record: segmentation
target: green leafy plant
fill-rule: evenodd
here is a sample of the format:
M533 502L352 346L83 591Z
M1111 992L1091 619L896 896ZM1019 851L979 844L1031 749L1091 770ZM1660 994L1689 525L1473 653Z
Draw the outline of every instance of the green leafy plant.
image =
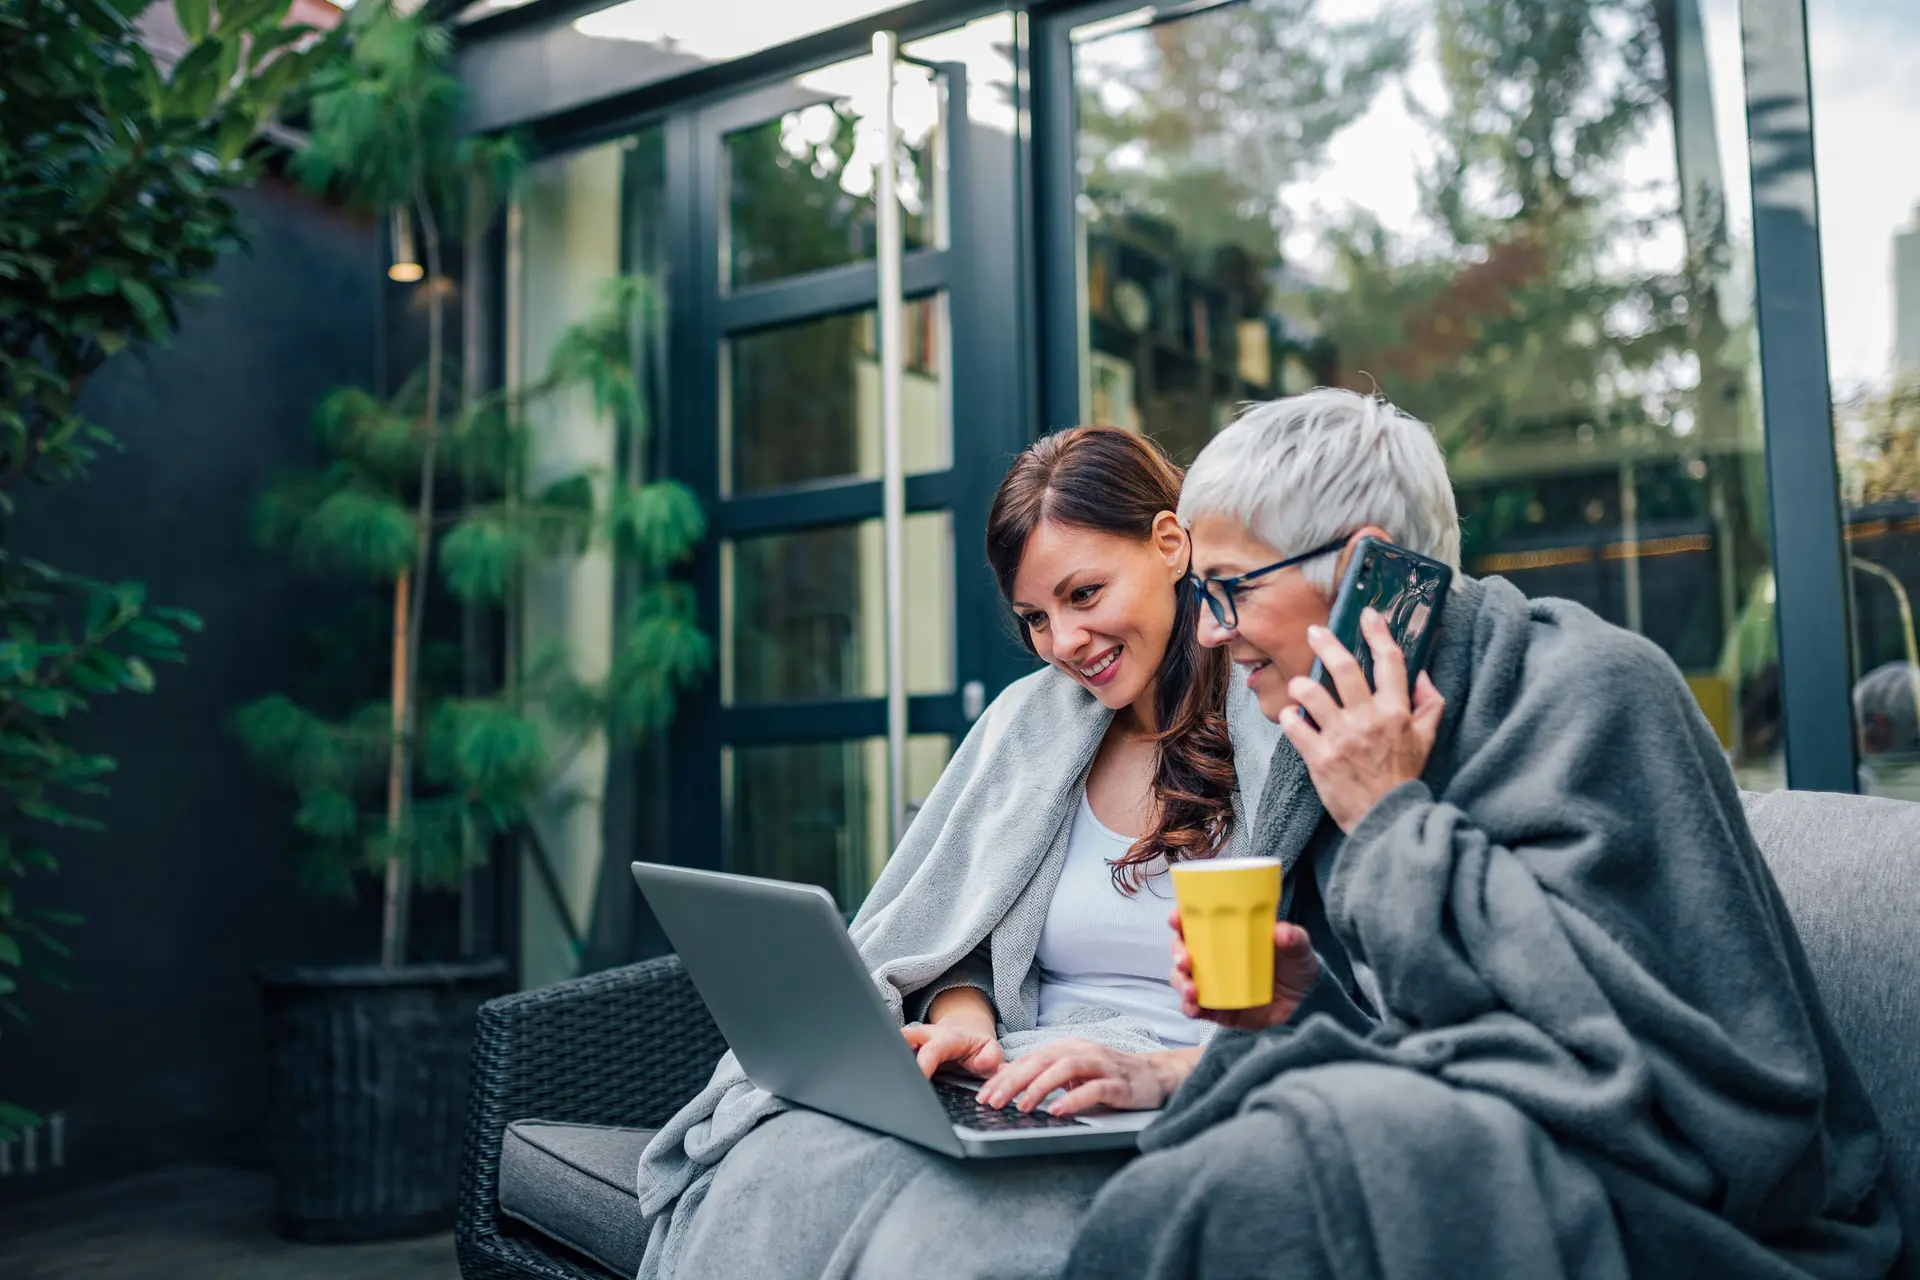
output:
M454 288L443 267L443 228L456 227L471 250L522 165L512 139L459 139L454 125L461 93L448 68L451 38L429 18L368 0L351 13L349 59L318 82L304 173L317 184L369 209L396 211L420 230L427 346L425 364L386 401L356 388L337 391L318 408L314 424L328 461L318 470L285 478L260 503L261 535L311 569L378 586L390 599L391 630L364 655L367 670L387 663L388 699L329 713L277 695L242 708L235 727L260 765L298 794L297 827L308 881L320 890L349 891L357 872L383 876L381 963L393 967L407 960L412 886L452 886L500 836L521 834L571 759L599 734L644 735L667 722L679 693L701 677L712 659L688 589L668 576L704 536L704 518L692 493L671 480L641 484L587 470L527 486L528 412L561 396L625 441L633 457L643 456L646 421L633 360L636 327L652 299L642 279L611 280L601 310L560 337L544 378L512 390L480 395L467 360L457 404L449 393L445 308ZM491 695L424 672L429 596L436 581L466 612L512 610L526 566L537 559L582 555L594 547L610 547L637 567L644 584L620 626L606 678L581 679L558 647L524 655Z
M22 489L75 482L115 439L78 406L91 376L114 354L140 341L163 343L178 329L181 300L213 291L203 277L241 239L238 215L228 196L258 175L256 142L288 97L334 51L331 42L309 27L285 25L289 0L244 0L213 13L208 0L181 0L176 10L189 47L165 70L142 45L132 23L146 0L19 0L0 9L0 308L0 1009L24 1020L16 995L22 974L58 985L67 949L58 932L78 918L28 901L22 881L58 870L44 833L53 828L96 830L99 824L72 806L103 793L114 759L75 748L71 725L96 697L154 688L154 663L181 659L181 634L201 625L190 612L148 604L140 584L92 581L23 556L14 547L14 498ZM0 1103L0 1141L34 1120L23 1110Z

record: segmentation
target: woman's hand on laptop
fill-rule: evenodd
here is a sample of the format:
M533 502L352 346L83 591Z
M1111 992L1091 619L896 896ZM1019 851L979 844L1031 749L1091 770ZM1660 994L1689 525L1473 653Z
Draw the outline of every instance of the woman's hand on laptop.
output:
M1083 1039L1068 1039L1041 1046L1001 1068L978 1092L981 1103L998 1108L1014 1101L1020 1111L1030 1113L1055 1090L1067 1090L1047 1107L1049 1114L1066 1116L1100 1105L1117 1110L1149 1110L1162 1106L1191 1071L1200 1056L1200 1049L1129 1053Z
M927 1022L907 1025L901 1029L923 1073L930 1079L941 1066L950 1063L975 1076L990 1077L1005 1063L1005 1054L998 1040L994 1012L983 994L972 988L956 988L937 995L929 1009Z

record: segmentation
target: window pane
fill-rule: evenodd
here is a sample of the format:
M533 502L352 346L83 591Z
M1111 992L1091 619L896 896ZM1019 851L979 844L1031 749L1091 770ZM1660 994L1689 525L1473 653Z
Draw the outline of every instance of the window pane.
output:
M1872 6L1809 0L1808 13L1828 352L1852 592L1854 707L1863 791L1920 800L1920 671L1916 670L1914 599L1920 592L1920 153L1884 145L1887 138L1911 138L1920 127L1920 11L1909 5Z
M530 166L518 191L519 233L511 247L506 343L509 379L522 386L545 377L552 354L568 330L602 311L607 283L627 271L658 272L665 179L663 130L654 127L622 140L543 159ZM666 317L659 303L638 316L634 342L639 419L623 424L597 411L585 392L539 397L527 406L526 486L530 492L584 470L644 478L644 426L662 410L658 362ZM534 554L525 565L518 641L529 653L557 647L574 673L588 682L606 678L617 646L617 566L609 548L597 545L583 554ZM573 918L589 919L605 842L602 806L607 794L609 747L603 734L580 742L556 791L567 798L539 807L532 819ZM521 970L533 982L556 981L578 968L568 922L547 892L530 889L521 896Z
M812 74L801 83L851 87L849 96L815 104L726 136L727 285L736 288L872 258L875 252L877 167L880 145L880 74L871 58L861 58ZM896 107L903 143L894 160L907 250L934 244L940 233L935 216L939 202L935 136L940 116L940 82L923 69L902 65L897 80Z
M728 817L727 869L733 872L819 885L833 892L844 910L854 911L887 860L886 740L874 738L848 742L727 748L722 765ZM951 740L943 735L912 735L907 740L908 793L917 802L930 792L951 753Z
M1737 6L1725 0L1667 6L1610 2L1555 6L1549 23L1534 0L1296 2L1228 6L1152 27L1083 29L1076 39L1086 418L1143 429L1188 459L1242 403L1330 385L1380 392L1434 426L1460 497L1468 572L1505 574L1528 593L1570 597L1660 644L1682 667L1749 787L1782 784L1757 364L1751 313L1751 223Z
M831 478L881 476L882 470L876 311L871 309L809 320L733 339L726 344L722 422L722 473L730 495ZM941 470L949 466L944 297L909 301L904 312L905 373L902 406L903 465L909 473Z
M722 545L722 699L730 704L886 696L883 526L878 519L850 525L732 540ZM954 625L951 516L946 511L908 515L904 526L907 689L912 695L950 692L954 686L952 647Z

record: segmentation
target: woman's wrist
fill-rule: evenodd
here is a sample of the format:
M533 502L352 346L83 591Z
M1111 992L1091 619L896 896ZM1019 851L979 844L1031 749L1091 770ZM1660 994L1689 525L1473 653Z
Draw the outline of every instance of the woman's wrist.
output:
M1192 1072L1203 1052L1201 1046L1183 1049L1158 1051L1147 1055L1152 1063L1162 1094L1162 1103L1170 1099Z
M983 993L973 987L957 987L941 993L930 1002L926 1019L929 1024L944 1025L981 1032L990 1037L997 1033L996 1020L992 1007Z

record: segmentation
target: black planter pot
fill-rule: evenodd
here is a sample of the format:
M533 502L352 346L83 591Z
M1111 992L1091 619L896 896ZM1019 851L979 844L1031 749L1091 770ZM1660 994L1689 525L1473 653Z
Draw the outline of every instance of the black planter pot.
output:
M306 968L261 975L267 1040L270 1147L277 1183L277 1221L283 1237L310 1242L396 1238L447 1229L454 1219L468 1088L469 1056L478 1007L503 990L506 964L498 959L472 964Z

